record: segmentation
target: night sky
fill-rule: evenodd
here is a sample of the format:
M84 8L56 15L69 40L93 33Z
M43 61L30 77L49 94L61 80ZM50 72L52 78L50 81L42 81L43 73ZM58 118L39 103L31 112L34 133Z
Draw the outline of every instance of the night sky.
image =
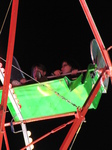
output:
M19 63L22 70L26 73L30 75L32 65L40 62L46 65L49 75L54 70L60 68L62 59L67 56L68 57L75 60L75 61L81 69L87 69L89 63L92 63L90 52L90 43L94 36L89 25L87 21L84 13L80 4L78 0L54 1L43 1L45 0L37 1L36 0L30 1L20 0L19 2L18 17L14 51L14 55L17 59ZM111 149L112 143L110 138L112 134L111 102L111 83L109 83L108 92L105 94L103 94L97 110L91 110L87 112L86 119L86 123L83 123L82 127L79 133L73 146L73 149L78 150L82 149L91 150L95 149L96 150L107 150ZM111 5L111 1L86 0L87 3L97 27L103 41L106 49L112 45L112 36ZM1 0L0 3L0 32L1 30L0 39L0 57L6 58L7 48L9 29L11 9L10 9L2 31L1 29L10 1L8 0L7 1ZM47 121L41 121L34 123L28 124L28 128L32 130L32 135L35 140L39 137L55 128L62 123L62 124L66 122L71 118L63 118L59 119L55 119ZM57 150L61 145L66 135L70 128L68 125L66 128L49 136L35 145L35 150L39 149L40 150L50 149ZM10 150L18 150L24 146L24 141L21 133L15 135L10 131L10 127L7 128L7 133L9 140ZM109 52L111 58L112 52ZM7 121L10 121L10 116Z

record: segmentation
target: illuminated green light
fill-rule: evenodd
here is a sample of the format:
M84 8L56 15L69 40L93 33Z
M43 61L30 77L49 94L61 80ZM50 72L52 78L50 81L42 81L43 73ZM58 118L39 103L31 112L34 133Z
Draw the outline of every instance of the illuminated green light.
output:
M93 81L94 79L94 85L98 78L97 74L92 80L88 69L88 71L87 74L83 83L82 82L82 77L84 76L80 75L76 80L72 81L70 80L66 77L59 79L57 79L40 83L33 84L15 87L14 90L15 94L17 95L17 99L19 99L19 104L21 104L21 113L24 120L35 118L39 118L44 117L56 115L69 113L74 112L76 112L78 107L82 107L87 99L93 87ZM94 100L89 108L90 109L96 109L98 105L102 94L102 90L99 90ZM12 104L8 98L8 107L15 121L19 121L18 115L17 115L15 110L14 109ZM76 107L71 104L75 104L77 107ZM0 94L2 94L2 91L0 91ZM69 102L69 103L67 102L68 100Z

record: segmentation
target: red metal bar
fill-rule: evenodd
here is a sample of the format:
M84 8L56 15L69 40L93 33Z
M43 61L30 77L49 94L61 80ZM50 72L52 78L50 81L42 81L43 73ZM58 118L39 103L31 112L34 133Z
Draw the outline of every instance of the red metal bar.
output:
M63 150L68 149L69 146L73 138L81 124L84 120L84 118L91 104L95 97L101 86L101 79L103 77L103 82L105 79L105 75L104 78L103 75L105 71L105 67L103 71L103 72L100 77L96 84L91 92L89 97L83 107L82 110L81 110L77 112L79 114L75 114L79 117L77 118L76 118L67 135L62 144L60 148L60 150Z
M49 132L37 139L26 146L21 149L22 150L23 150L30 146L31 145L36 143L40 141L45 138L51 134L56 132L62 129L68 125L74 122L74 119L70 121L64 124L63 124L58 127L54 129L50 132Z
M69 131L61 146L60 149L61 150L67 150L72 140L80 125L84 119L83 117L79 117L79 119L76 118Z
M10 24L9 37L8 42L7 53L6 62L5 71L5 75L3 89L1 102L0 109L0 150L2 146L3 135L4 133L4 126L6 113L7 105L8 92L10 79L11 70L12 62L14 47L15 38L16 28L17 19L18 9L19 0L13 0L12 5L11 17Z
M111 76L110 78L111 80L111 84L112 82L112 65L111 60L108 54L108 52L109 51L105 50L105 47L102 40L100 35L95 24L91 14L88 7L86 2L84 1L86 0L79 0L80 3L82 7L86 17L93 33L94 37L95 37L101 51L103 57L106 64L109 68Z
M67 149L71 142L74 136L80 125L83 120L83 118L86 114L90 105L94 99L94 98L98 91L101 86L100 80L97 81L99 81L96 85L94 91L92 91L93 93L92 92L86 103L83 107L83 110L79 113L81 114L77 114L79 115L79 119L76 120L73 124L65 139L62 144L60 148L60 150L62 150ZM105 51L105 48L102 40L95 24L90 12L86 3L85 0L79 0L85 14L90 26L93 33L96 39L100 49L103 57L105 61L106 65L108 65L111 71L111 62L109 57Z
M90 26L95 38L96 38L98 44L101 51L101 52L106 64L107 64L107 60L106 59L103 51L105 48L105 47L102 40L100 35L95 24L90 12L88 7L85 1L86 0L79 0L80 3L82 7L86 17Z
M84 116L85 116L89 108L95 97L101 86L101 85L104 81L106 77L104 74L106 72L106 68L104 68L102 73L96 84L90 94L90 95L84 105L83 104L81 115ZM102 80L102 81L101 82L101 80Z
M90 26L94 36L96 39L100 49L106 65L109 67L111 76L112 76L112 64L109 56L107 50L106 52L105 47L102 40L100 35L95 24L90 12L88 7L85 1L86 0L79 0L84 12ZM111 81L112 84L112 77L110 77Z
M66 117L70 116L74 116L75 118L75 113L74 112L70 112L72 113L60 114L52 116L48 116L39 118L34 118L26 120L21 121L25 124L25 123L29 123L39 121L51 119L58 118ZM22 123L18 121L19 122L13 122L13 125L18 125ZM10 123L5 123L4 127L5 126L6 127L10 126Z
M10 150L8 141L6 131L4 126L4 136L6 147L7 150Z
M103 57L107 66L109 67L111 73L112 68L112 64L109 56L107 50L106 52L105 47L102 40L100 35L95 24L91 14L87 5L85 1L86 0L79 0L84 12L90 26L95 38L96 38L98 44L101 51ZM111 84L112 82L112 76L111 78Z

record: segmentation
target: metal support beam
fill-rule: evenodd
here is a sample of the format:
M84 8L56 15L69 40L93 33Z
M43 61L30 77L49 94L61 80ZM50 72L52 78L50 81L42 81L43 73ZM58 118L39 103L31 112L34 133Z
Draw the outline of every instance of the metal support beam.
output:
M107 64L105 57L104 53L103 55L103 49L104 51L105 47L100 35L98 30L96 26L92 16L89 9L85 0L79 0L80 3L85 14L87 20L89 24L95 38L98 44L101 51L102 55L103 56L106 63Z
M84 118L87 112L89 107L93 100L94 100L95 96L100 88L101 86L100 80L102 76L101 76L99 80L98 81L98 82L95 87L94 90L91 91L94 93L91 93L89 98L87 100L83 107L81 112L79 112L79 118L75 120L65 139L62 144L60 148L60 150L64 150L68 148L72 140ZM91 14L85 0L79 0L80 3L87 19L91 29L96 39L100 49L103 57L105 61L106 67L108 67L110 70L110 75L111 73L112 67L111 62L109 56L106 51L105 48L105 47L102 40L100 35L95 24ZM106 68L104 68L103 73L106 71ZM105 77L104 76L102 80L104 81ZM112 79L111 80L112 82Z
M2 97L0 107L0 149L2 149L2 143L4 131L4 126L6 114L7 105L8 93L10 78L11 70L12 62L14 47L15 40L16 26L17 20L18 8L19 0L13 0L12 5L11 17L10 24L9 37L8 41L7 54L6 61L5 72L5 76L3 88Z
M81 110L77 111L76 117L77 116L79 117L75 118L75 120L70 129L62 144L60 148L60 150L63 150L68 149L69 145L70 145L73 138L78 130L78 129L85 119L85 116L90 106L94 99L97 94L97 93L99 90L101 86L101 81L102 79L104 83L105 78L106 77L102 75L105 73L106 69L105 67L100 77L94 87L90 94L90 95L86 101L86 102L82 108L83 109L79 109Z

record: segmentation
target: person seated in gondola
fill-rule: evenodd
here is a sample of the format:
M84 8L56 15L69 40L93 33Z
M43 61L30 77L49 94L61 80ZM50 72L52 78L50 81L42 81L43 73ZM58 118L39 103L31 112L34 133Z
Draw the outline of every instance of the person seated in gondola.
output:
M48 80L47 77L47 70L45 66L46 65L44 65L40 63L36 65L34 65L32 66L31 71L31 75L33 78L31 82L43 82ZM33 81L33 79L34 79L34 80Z
M16 58L13 56L12 66L11 71L10 83L11 83L13 87L22 85L26 83L26 79L22 71Z
M20 73L15 74L17 75L16 76L12 74L11 79L15 79L14 78L17 80L12 80L12 82L11 82L14 88L16 86L29 84L41 82L47 81L47 75L46 77L47 72L46 68L43 64L39 63L40 64L34 65L32 66L31 71L31 77L30 75L31 79L29 80L25 80L27 79L23 76L19 76ZM17 70L15 71L17 72Z
M53 72L53 76L54 75L58 77L62 75L64 76L65 75L70 77L75 76L77 75L78 71L78 70L75 66L74 68L74 64L72 63L73 62L68 59L64 59L62 62L61 67L61 69L58 69Z

